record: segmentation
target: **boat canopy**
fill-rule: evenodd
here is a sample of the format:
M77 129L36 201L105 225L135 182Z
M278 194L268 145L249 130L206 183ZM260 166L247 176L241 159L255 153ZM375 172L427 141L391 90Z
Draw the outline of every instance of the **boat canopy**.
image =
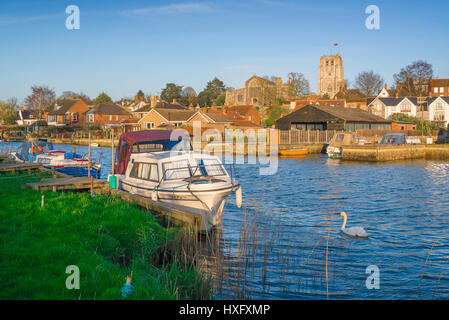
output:
M33 146L39 146L43 148L42 152L46 152L54 149L52 143L50 143L46 141L36 141L32 142L30 141L26 141L21 144L18 148L16 152L16 156L20 159L24 161L29 161L29 157L31 154L30 150L31 150Z
M171 151L175 146L179 147L183 150L191 150L190 139L189 134L182 130L145 130L143 131L138 131L125 133L121 135L117 149L117 159L114 170L116 174L124 174L126 170L131 153L153 152L158 151ZM177 146L181 141L182 145Z

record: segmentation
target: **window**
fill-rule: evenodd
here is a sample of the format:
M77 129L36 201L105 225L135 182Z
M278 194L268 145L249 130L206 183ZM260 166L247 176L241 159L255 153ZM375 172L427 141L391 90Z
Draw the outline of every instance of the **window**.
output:
M88 114L88 122L94 122L94 114Z
M153 129L154 127L154 122L145 122L144 124L144 128L147 129Z
M437 110L444 110L443 105L441 102L437 102L439 103L436 103L435 108Z
M438 93L438 88L434 88L434 93Z
M182 179L191 177L190 176L190 169L187 160L178 160L180 161L167 162L163 164L163 168L165 175L165 180Z
M400 112L411 112L411 106L409 102L405 102L401 104L400 108Z
M240 94L237 96L237 99L240 103L243 99L243 96L244 95Z
M144 163L136 162L131 170L130 176L134 178L153 181L158 181L158 175L157 164L151 163Z
M436 113L435 111L434 117L434 121L444 121L445 119L444 111L437 111Z
M56 122L56 115L48 115L48 122Z
M204 168L200 170L206 175L211 176L220 176L225 175L225 172L223 166L215 159L201 159L202 163L199 163L200 168L202 167Z
M109 121L112 121L112 115L109 115Z
M116 115L115 118L116 121L118 121L118 115Z
M444 87L440 87L440 93L444 93Z
M78 120L78 113L74 112L76 113L72 113L71 115L72 117L72 122L77 122Z
M251 119L251 116L248 116L248 120L251 121L252 117Z

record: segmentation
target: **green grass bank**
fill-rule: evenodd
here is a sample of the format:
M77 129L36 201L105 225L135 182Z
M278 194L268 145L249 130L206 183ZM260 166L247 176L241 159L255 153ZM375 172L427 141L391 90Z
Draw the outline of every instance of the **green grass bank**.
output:
M164 228L151 214L140 209L135 205L124 202L113 196L100 196L92 197L87 193L67 193L37 192L30 189L20 189L23 184L40 180L50 174L40 174L32 176L0 175L0 299L122 299L120 290L124 284L126 276L131 274L136 291L126 299L210 299L210 279L202 273L192 259L179 259L182 249L183 230L179 228ZM68 265L77 265L80 271L80 289L66 289L66 279L71 275L65 273ZM41 195L45 198L45 205L41 208Z

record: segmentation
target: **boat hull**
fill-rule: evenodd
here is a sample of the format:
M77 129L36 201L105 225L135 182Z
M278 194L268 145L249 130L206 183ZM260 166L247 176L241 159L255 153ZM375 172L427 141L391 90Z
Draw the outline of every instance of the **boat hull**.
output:
M184 207L202 214L202 229L205 231L209 231L214 227L216 227L222 223L222 214L228 196L234 191L236 187L231 185L214 189L200 190L197 188L191 192L185 188L179 189L174 188L171 190L162 188L158 189L135 184L125 180L121 180L120 183L120 189L138 195L177 207Z
M286 150L280 150L279 153L281 156L288 157L306 156L308 154L308 150L306 149L288 149Z

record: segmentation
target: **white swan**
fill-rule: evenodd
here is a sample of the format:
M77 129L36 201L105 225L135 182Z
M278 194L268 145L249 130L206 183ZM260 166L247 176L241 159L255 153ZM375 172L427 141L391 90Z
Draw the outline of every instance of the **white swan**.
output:
M355 227L347 228L345 227L347 222L347 216L345 212L341 212L339 216L343 216L344 220L341 228L341 232L349 236L355 237L366 238L369 236L367 232L365 231L363 227Z

